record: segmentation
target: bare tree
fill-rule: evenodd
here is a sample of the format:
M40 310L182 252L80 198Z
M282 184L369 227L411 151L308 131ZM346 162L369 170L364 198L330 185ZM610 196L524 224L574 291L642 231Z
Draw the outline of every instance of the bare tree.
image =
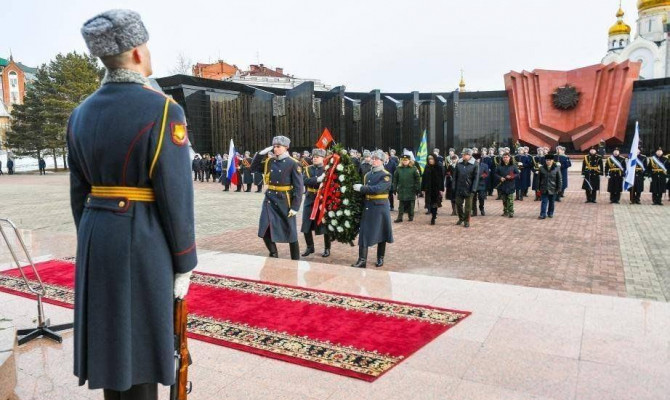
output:
M192 61L186 57L183 53L179 53L177 57L177 61L174 67L170 71L171 75L172 74L192 75Z

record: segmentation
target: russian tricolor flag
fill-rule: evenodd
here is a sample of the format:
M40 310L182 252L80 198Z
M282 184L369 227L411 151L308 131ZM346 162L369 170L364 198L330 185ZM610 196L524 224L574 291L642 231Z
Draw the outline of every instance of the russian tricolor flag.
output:
M231 139L230 144L228 156L227 179L234 185L238 185L238 179L237 172L239 160L237 159L234 146L233 139Z

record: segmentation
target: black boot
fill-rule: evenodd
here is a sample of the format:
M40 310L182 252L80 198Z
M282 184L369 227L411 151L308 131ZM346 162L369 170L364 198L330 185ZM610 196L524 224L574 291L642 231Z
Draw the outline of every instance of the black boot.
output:
M246 187L245 193L246 192L250 192L251 190L251 184L247 184Z
M278 258L278 251L275 243L271 241L271 239L269 233L267 233L263 238L263 240L269 252L269 257L274 258Z
M413 214L409 214L408 221L410 221L410 222L414 220L414 216Z
M451 215L453 216L457 215L456 205L453 202L452 205L452 211Z
M366 268L366 263L368 252L368 248L366 247L361 246L360 248L359 246L359 257L356 263L352 264L352 267L361 268Z
M403 213L399 213L397 218L393 221L396 223L400 223L403 222Z
M289 244L291 257L292 260L299 260L300 258L299 244L297 241Z
M330 256L331 242L327 234L325 234L324 237L324 250L321 256L325 258Z
M382 242L377 245L377 261L375 265L375 267L382 267L384 263L384 259L386 246L386 242Z
M435 225L435 223L437 215L437 208L434 208L430 211L432 211L432 216L430 224L433 225Z
M314 245L313 237L311 231L309 232L304 234L306 245L307 247L305 252L301 254L302 257L306 257L315 252Z
M486 216L485 211L483 207L480 207L480 214L481 216L485 216L485 214Z

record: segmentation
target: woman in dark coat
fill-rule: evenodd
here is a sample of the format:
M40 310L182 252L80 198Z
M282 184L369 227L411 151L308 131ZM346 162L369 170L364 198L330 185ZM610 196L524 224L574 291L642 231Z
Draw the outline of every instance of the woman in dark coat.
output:
M438 165L434 154L427 155L427 164L422 177L421 189L424 194L425 202L432 215L431 221L431 225L435 224L438 208L442 207L442 196L445 188L444 185L444 174L442 168Z

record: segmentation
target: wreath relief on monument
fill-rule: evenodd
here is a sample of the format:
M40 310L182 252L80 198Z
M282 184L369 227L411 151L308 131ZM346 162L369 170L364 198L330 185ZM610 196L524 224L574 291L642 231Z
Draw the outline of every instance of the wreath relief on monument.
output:
M554 107L561 110L570 110L576 107L579 102L580 94L575 87L568 84L567 85L556 88L552 95L553 103Z

